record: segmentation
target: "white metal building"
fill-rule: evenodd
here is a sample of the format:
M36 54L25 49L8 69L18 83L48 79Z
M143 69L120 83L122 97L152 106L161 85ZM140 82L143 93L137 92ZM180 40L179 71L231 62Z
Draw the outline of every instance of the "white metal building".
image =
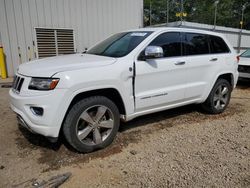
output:
M179 27L191 28L198 29L211 30L216 32L223 33L231 43L236 50L236 51L241 52L249 48L250 48L250 31L248 30L242 30L242 33L240 29L234 28L225 27L221 26L216 26L215 29L213 25L212 25L197 23L182 21L184 22L179 21L177 22L173 22L165 24L159 25L156 26L160 26Z
M98 41L118 31L142 27L143 25L143 0L0 0L0 43L3 47L5 52L8 75L12 77L19 64L33 59L77 52L82 52Z

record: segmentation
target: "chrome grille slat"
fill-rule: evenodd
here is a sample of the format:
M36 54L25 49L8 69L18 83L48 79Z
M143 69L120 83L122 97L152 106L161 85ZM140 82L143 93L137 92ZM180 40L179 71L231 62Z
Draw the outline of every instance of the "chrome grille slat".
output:
M24 80L25 79L19 76L15 76L13 83L12 90L17 93L20 93Z
M15 88L16 86L17 81L17 77L16 75L13 82L13 86L11 87Z
M21 78L19 82L17 87L17 91L21 92L20 91L23 83L24 82L24 78Z
M15 88L16 90L19 85L21 79L22 78L18 77L16 87L17 88Z

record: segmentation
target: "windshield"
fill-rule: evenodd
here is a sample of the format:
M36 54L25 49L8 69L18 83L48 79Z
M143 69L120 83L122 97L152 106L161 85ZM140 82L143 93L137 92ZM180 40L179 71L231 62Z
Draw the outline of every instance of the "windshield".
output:
M247 50L243 53L239 56L242 57L250 58L250 49Z
M90 54L112 57L122 57L127 55L128 54L140 44L143 40L149 36L152 32L147 32L143 31L139 32L135 31L137 32L125 32L116 34L112 36L100 43L90 49L85 53Z

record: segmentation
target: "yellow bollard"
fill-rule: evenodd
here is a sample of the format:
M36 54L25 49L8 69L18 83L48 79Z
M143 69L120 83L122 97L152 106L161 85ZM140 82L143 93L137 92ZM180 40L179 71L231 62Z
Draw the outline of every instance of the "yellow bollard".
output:
M0 65L1 75L2 79L6 79L7 78L6 65L5 67L4 55L3 48L4 47L0 46Z

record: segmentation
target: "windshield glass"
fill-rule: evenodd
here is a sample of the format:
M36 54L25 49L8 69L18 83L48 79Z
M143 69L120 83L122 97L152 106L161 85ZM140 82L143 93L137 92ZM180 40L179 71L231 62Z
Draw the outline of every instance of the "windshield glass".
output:
M250 49L247 50L243 53L239 56L242 57L250 58Z
M143 40L149 36L152 32L141 31L135 32L129 32L119 33L112 36L100 43L90 49L85 53L90 54L105 56L112 57L122 57L127 55L128 54L140 44Z

